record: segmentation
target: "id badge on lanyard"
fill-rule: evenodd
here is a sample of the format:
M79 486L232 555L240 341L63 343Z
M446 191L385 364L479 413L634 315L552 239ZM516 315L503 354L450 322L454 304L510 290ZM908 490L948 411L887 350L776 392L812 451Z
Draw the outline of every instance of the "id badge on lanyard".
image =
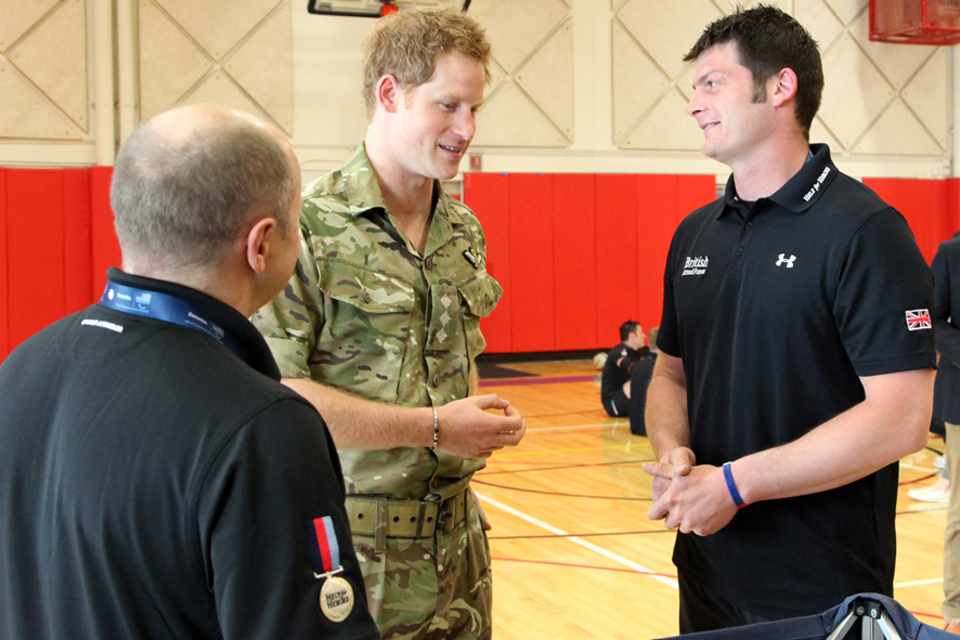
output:
M219 324L208 318L191 304L173 296L162 293L127 286L108 281L99 304L123 313L151 318L185 327L202 333L227 348L237 356L243 359L243 352L239 345Z

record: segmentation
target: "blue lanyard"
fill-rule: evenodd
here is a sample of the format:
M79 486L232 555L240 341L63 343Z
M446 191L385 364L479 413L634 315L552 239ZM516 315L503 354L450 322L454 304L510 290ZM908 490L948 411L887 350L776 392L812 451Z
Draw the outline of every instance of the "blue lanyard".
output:
M162 293L127 286L108 281L99 304L121 312L155 319L185 327L203 333L228 349L243 360L243 352L239 345L220 325L206 317L192 305L176 297Z

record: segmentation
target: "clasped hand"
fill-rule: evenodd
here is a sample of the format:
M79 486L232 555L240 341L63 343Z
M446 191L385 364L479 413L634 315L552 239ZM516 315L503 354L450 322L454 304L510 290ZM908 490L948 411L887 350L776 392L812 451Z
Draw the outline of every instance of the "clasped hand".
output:
M437 408L440 433L437 448L444 452L467 458L487 458L494 452L505 447L518 445L526 430L526 422L509 402L494 394L478 396L470 396ZM504 411L502 416L486 412L490 409Z
M677 529L683 533L693 533L703 536L717 532L731 521L737 511L726 485L722 469L711 465L695 465L695 456L690 449L684 447L675 450L661 462L643 464L642 469L653 477L653 504L648 511L648 517L652 520L663 519L667 529Z

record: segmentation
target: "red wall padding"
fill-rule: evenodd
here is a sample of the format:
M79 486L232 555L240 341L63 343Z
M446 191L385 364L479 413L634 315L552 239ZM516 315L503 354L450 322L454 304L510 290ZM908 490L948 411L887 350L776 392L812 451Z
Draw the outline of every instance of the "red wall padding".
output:
M554 233L553 252L554 279L553 283L555 327L554 344L570 345L565 349L588 349L594 347L598 319L596 311L591 304L582 304L585 292L595 291L599 283L597 272L584 266L594 264L603 248L591 241L596 237L597 221L593 213L596 194L595 178L590 174L553 175L553 215Z
M484 231L487 248L487 267L489 272L497 274L496 278L505 291L496 308L495 313L482 321L482 330L487 343L487 352L506 353L514 351L511 339L512 334L510 323L512 315L512 270L510 257L509 192L507 188L507 176L503 174L481 173L470 173L465 175L465 192L470 191L470 205L479 215Z
M7 195L8 330L11 345L19 344L38 329L63 316L65 312L64 197L63 188L64 172L27 169L9 169Z
M960 179L950 179L945 181L946 185L945 211L941 217L941 223L938 228L937 235L941 240L950 239L960 228Z
M583 242L595 244L597 251L596 263L582 266L594 272L597 284L595 291L583 290L580 303L597 311L597 330L593 337L593 348L610 348L619 342L618 328L626 319L642 322L637 265L640 252L638 245L638 218L646 208L646 203L637 202L637 176L628 174L599 174L595 176L596 188L595 206L591 212L596 221L596 234L594 238L583 238ZM567 347L556 347L561 351Z
M481 322L490 353L595 349L608 348L617 342L619 325L628 318L640 321L646 329L659 324L664 261L673 232L685 215L716 197L713 176L605 174L507 174L469 173L465 175L464 200L477 212L486 233L489 270L507 291L492 316ZM110 166L85 169L0 169L0 359L29 336L50 323L95 301L104 287L106 268L122 263L109 202ZM960 180L884 179L863 181L905 215L927 260L931 260L939 243L960 229Z
M90 171L82 169L68 169L63 172L64 198L63 228L64 232L64 312L68 314L81 309L89 305L93 295L93 288L91 230L91 194Z
M107 166L89 169L0 169L0 360L21 342L50 323L85 307L97 299L105 281L104 272L107 266L120 266L119 247L112 229L112 215L109 205L109 185L112 169ZM95 211L108 220L110 231L95 242L94 229Z
M507 291L494 313L481 324L490 353L598 349L613 347L619 339L618 328L626 319L638 320L647 329L659 323L664 262L673 232L684 215L715 198L715 185L713 176L660 176L624 174L497 174L469 173L465 176L464 201L474 209L484 226L488 250L488 269Z
M120 267L122 262L120 248L114 229L113 213L110 203L109 193L113 167L92 167L91 172L92 196L90 213L91 217L92 271L92 291L94 299L99 299L106 285L106 272L109 267Z
M556 327L554 260L553 176L533 174L514 174L508 178L509 208L509 226L511 270L515 275L511 281L511 334L513 351L537 351L552 350L555 343Z

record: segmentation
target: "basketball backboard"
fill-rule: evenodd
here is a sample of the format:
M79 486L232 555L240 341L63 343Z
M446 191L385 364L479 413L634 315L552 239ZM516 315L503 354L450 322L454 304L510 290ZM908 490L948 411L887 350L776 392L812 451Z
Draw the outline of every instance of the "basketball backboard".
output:
M404 10L414 8L455 8L466 12L471 0L308 0L308 11L313 14L361 17L371 17L376 18L396 10Z

